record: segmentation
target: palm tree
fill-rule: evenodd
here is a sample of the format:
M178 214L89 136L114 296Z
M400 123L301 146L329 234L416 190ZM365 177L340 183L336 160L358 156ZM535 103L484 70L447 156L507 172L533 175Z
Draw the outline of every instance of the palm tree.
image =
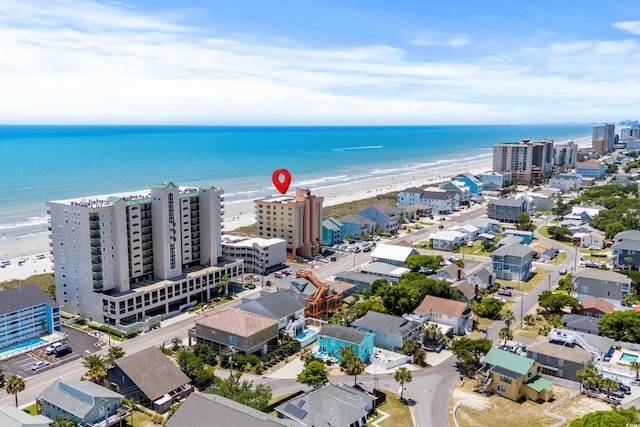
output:
M104 381L107 376L106 363L105 359L98 355L89 355L84 357L83 358L83 365L87 370L87 377L90 381L94 383L99 384Z
M524 316L523 320L526 325L533 325L535 322L535 316L531 314Z
M606 390L607 397L610 397L610 393L613 391L617 391L620 387L616 380L612 378L601 378L599 381L599 385Z
M408 383L412 381L412 376L411 371L410 371L405 367L400 367L394 374L394 379L401 384L401 394L400 398L401 402L403 399L403 395L404 387L405 383Z
M57 416L59 417L56 417L52 424L51 423L50 427L76 427L76 423L67 417L61 416Z
M515 316L513 312L514 311L508 310L503 313L502 313L501 317L504 323L506 324L507 328L510 328L510 326L515 320Z
M19 393L25 390L25 384L24 379L14 374L6 383L5 388L8 394L13 394L15 398L15 403L16 409L18 406L18 393Z
M640 362L634 361L635 362L631 362L630 365L631 369L636 373L636 379L634 380L638 381L639 380L640 368Z
M576 372L576 376L582 380L583 387L587 389L593 384L597 385L600 379L599 373L593 365L589 365L581 369Z
M364 362L358 357L354 354L346 358L345 365L344 365L346 369L348 374L354 374L354 387L357 383L357 375L364 372L365 366ZM347 347L350 348L352 347Z
M305 366L309 364L311 361L315 360L315 357L310 347L306 347L300 351L300 355L299 356L300 360L304 363Z
M174 352L179 350L182 346L183 342L182 338L175 336L177 337L172 338L171 342L172 344L172 349Z
M221 281L221 285L224 287L225 291L225 296L228 296L228 289L230 281L230 278L226 274L222 276Z
M506 341L509 340L513 339L513 331L508 327L504 327L500 329L499 334L499 338L504 340L504 344L506 344Z
M562 327L563 323L562 318L559 314L553 314L548 317L548 322L553 328L558 328Z

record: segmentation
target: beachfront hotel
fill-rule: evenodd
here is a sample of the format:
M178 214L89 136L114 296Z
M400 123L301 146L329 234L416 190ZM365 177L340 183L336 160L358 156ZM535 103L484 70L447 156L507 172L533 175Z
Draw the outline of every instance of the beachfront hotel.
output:
M257 236L263 238L280 238L286 240L287 254L291 256L301 256L312 258L313 247L322 245L322 204L325 198L312 195L309 189L297 188L294 196L281 195L254 200L257 223Z
M552 173L554 164L554 141L545 139L533 142L525 138L522 142L513 142L496 144L493 148L493 172L503 173L507 172L511 174L513 180L523 182L536 182Z
M223 276L233 277L243 274L242 260L223 260L221 247L223 191L214 187L198 188L179 187L170 182L151 186L150 190L107 196L96 196L48 202L50 219L51 245L55 269L56 295L65 312L101 322L106 321L115 325L122 330L145 327L141 322L154 323L163 316L199 302L207 301L217 294Z

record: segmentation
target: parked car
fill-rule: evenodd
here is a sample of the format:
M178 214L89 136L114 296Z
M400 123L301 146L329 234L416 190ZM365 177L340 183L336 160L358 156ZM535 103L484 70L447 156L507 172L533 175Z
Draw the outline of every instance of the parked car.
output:
M31 370L35 372L36 371L48 365L49 365L49 363L41 360L36 362L31 366Z
M68 354L72 352L72 350L68 343L65 343L60 346L57 347L54 351L55 356L57 357L61 357Z
M567 274L567 269L563 268L559 270L559 274L563 276Z
M332 261L337 261L337 257L335 256L334 256L329 259Z
M512 296L512 294L510 290L504 289L499 289L497 293L500 295L508 296Z
M275 274L274 272L274 276L277 278L283 278L283 274L280 272L276 272Z
M56 348L62 345L62 343L60 342L54 342L45 349L45 354L49 355L53 354Z
M620 382L617 382L618 385L620 390L624 392L624 394L628 395L631 394L631 387Z
M370 246L366 246L366 247L362 249L362 252L368 252L372 251L371 247Z

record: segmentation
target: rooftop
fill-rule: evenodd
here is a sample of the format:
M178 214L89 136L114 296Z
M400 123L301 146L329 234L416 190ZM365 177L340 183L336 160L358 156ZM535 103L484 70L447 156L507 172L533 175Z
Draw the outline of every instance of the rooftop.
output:
M491 253L491 256L507 256L524 257L532 254L533 252L531 249L525 246L517 244L512 244L510 245L503 246Z
M618 283L624 283L631 284L632 280L627 276L613 271L607 270L603 270L596 268L587 268L587 269L577 272L573 274L573 278L580 278L601 280Z
M528 345L527 350L527 354L536 353L545 356L587 365L591 358L591 353L578 345L571 346L569 345L549 342L548 337L543 337L533 343Z
M325 324L322 327L318 335L321 336L325 336L347 342L355 344L359 344L363 342L367 334L367 333L346 326Z
M400 262L405 262L410 255L416 253L415 249L411 247L406 247L397 245L383 244L378 244L375 248L371 254L371 258L376 259L387 259Z
M430 313L435 313L449 315L453 317L458 317L464 314L468 309L468 305L464 302L447 299L429 295L428 294L414 311L415 314L422 315L426 315Z
M230 309L215 310L200 320L196 321L196 325L201 325L242 337L249 337L255 334L278 324L277 320L266 316L244 311L238 308L228 308ZM272 308L276 308L272 300L268 303Z
M279 319L293 314L300 310L304 310L305 306L285 291L277 291L253 300L245 300L235 308L239 310L248 312L268 317L274 319Z
M362 317L352 322L353 327L363 328L391 335L396 335L405 336L421 326L421 323L416 321L408 320L398 316L394 316L370 310Z
M36 285L34 284L33 284L5 290L0 293L0 315L12 313L23 309L40 305L46 304L52 307L59 307L60 305L51 298Z
M507 368L521 375L526 375L529 371L535 362L533 359L525 357L494 347L486 354L484 360L485 364Z

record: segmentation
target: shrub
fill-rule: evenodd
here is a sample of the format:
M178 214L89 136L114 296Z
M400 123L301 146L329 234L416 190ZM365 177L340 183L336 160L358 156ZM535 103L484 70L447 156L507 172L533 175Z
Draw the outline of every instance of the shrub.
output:
M85 323L85 319L81 316L77 316L76 318L75 316L75 323L81 325L83 325Z
M156 329L161 327L161 322L155 322L150 325L150 329Z

